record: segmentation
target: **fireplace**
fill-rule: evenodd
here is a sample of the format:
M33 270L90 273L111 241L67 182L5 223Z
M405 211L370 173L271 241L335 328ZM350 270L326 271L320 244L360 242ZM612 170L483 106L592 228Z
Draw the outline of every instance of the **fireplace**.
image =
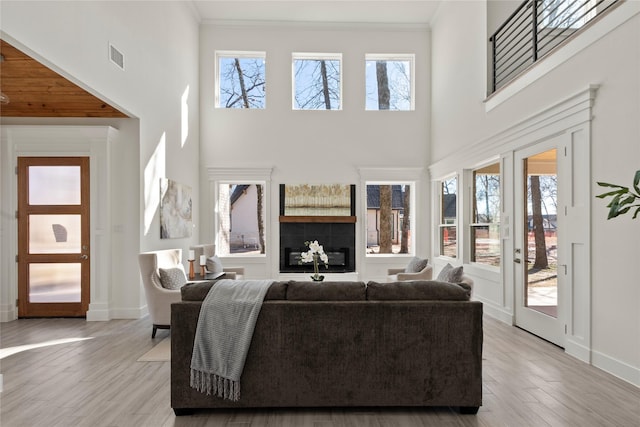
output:
M305 212L296 211L291 215L287 210L285 200L287 196L284 183L280 188L280 230L279 269L281 273L313 273L313 263L300 263L300 254L308 250L304 242L317 241L322 246L329 259L328 268L323 265L319 265L321 273L351 273L356 271L355 252L356 219L355 214L355 185L342 186L338 189L331 185L327 186L318 186L317 192L321 194L339 194L345 197L348 216L332 210L331 206L342 206L342 199L332 201L331 197L313 197L305 192L304 197L310 197L313 201L317 200L323 207L306 206L310 203L301 203L307 207ZM294 197L290 204L298 200L298 197ZM321 213L315 216L310 213Z
M324 248L324 251L328 258L327 268L323 263L319 263L319 268L320 272L346 272L353 271L350 267L349 248ZM300 261L302 252L306 252L309 248L284 248L284 271L289 272L296 272L313 273L313 263L301 263Z
M321 266L321 271L330 273L335 272L355 272L355 224L333 223L280 223L280 272L287 273L313 272L313 263L307 263L299 264L300 253L309 250L303 243L316 240L322 245L329 258L329 269Z

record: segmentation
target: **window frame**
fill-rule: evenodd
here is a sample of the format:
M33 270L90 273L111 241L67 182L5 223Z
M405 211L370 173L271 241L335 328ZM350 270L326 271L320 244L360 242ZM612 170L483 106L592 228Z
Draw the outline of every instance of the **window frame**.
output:
M292 52L291 57L291 107L293 111L341 111L344 109L343 74L343 53L321 53L299 52ZM315 109L307 108L300 108L296 107L296 81L295 77L296 63L297 60L314 60L319 61L324 60L339 61L339 108L333 108L329 110L319 108Z
M273 232L271 221L271 180L272 168L208 168L209 188L208 196L210 197L209 203L212 216L212 221L207 225L212 226L208 241L213 241L216 245L216 254L222 258L241 258L245 260L253 258L267 261L271 258L273 249L270 243ZM221 234L222 221L220 217L221 213L220 200L220 186L230 184L262 184L264 189L263 194L263 201L265 245L265 249L264 254L243 254L233 253L221 254L219 251L221 247L222 238ZM203 230L203 236L207 230Z
M364 219L364 253L366 258L395 257L413 257L416 253L416 215L417 199L416 195L417 189L417 181L413 180L393 179L395 180L367 180L363 182ZM409 249L407 253L369 253L368 248L368 223L369 221L368 210L367 187L370 185L409 185L411 189L410 200L411 207L409 229L410 234L409 243Z
M454 174L437 181L437 189L439 198L438 203L437 219L438 223L438 247L437 245L438 256L450 259L456 259L460 258L459 250L460 248L458 235L460 229L459 225L460 221L459 203L460 197L460 177L458 174ZM455 205L456 215L454 222L448 222L444 217L445 204L444 201L444 181L456 180L456 201ZM455 249L455 256L447 255L444 252L443 229L453 227L456 229Z
M469 242L468 246L469 254L469 262L475 265L480 265L489 268L501 269L502 263L501 226L502 214L502 208L504 201L503 175L502 177L503 167L501 160L484 163L483 165L470 170L468 175L470 178L470 198L471 202L469 208ZM495 166L498 168L498 173L493 175L497 175L499 180L498 187L498 195L499 201L497 209L497 221L489 222L477 222L477 201L476 172ZM498 263L497 265L482 261L477 259L476 230L482 227L489 227L489 233L492 226L497 228L497 235Z
M216 50L214 53L214 108L224 110L230 109L251 110L265 110L267 107L267 69L266 65L267 61L266 55L266 51L246 51L224 50ZM222 58L242 58L244 59L253 58L257 59L262 58L264 62L264 79L265 85L264 106L261 108L231 108L225 107L220 105L221 97L221 73L220 60Z
M415 87L415 54L411 53L399 54L401 53L391 54L370 53L372 54L365 54L364 68L365 94L364 106L366 111L395 111L400 112L415 111L415 96L416 92ZM389 62L394 61L398 62L403 61L409 61L410 79L409 77L410 91L409 109L397 109L381 110L378 108L367 108L367 61L380 61L382 60Z

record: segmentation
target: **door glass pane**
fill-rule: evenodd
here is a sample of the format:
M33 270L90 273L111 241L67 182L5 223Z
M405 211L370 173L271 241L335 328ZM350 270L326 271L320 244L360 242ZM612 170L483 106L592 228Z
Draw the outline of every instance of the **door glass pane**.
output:
M29 215L29 253L34 254L57 253L81 253L81 215L53 215Z
M81 302L81 263L31 263L29 267L29 302L34 303L69 302Z
M557 295L558 272L557 257L558 250L557 243L557 181L556 150L554 149L525 159L525 168L527 176L527 233L525 253L527 265L526 272L526 306L530 308L556 318L558 302Z
M29 199L28 203L31 205L79 205L81 202L81 182L80 166L30 166L28 169L29 195Z

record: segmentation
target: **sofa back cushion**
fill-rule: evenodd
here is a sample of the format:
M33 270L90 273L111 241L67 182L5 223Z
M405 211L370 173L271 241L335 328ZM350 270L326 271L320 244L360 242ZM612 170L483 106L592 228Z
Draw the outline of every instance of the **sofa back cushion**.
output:
M216 281L204 281L200 282L188 283L181 288L181 296L183 301L203 301L206 297L211 287L215 285ZM286 300L286 295L288 282L286 281L282 282L274 281L266 293L264 300Z
M366 287L364 282L351 282L347 281L343 282L318 282L290 281L287 290L287 300L298 301L362 301L366 300Z
M417 281L401 281L397 282L381 283L370 281L367 285L367 300L377 301L394 300L423 300L446 301L468 301L470 298L471 288L451 283L436 281Z

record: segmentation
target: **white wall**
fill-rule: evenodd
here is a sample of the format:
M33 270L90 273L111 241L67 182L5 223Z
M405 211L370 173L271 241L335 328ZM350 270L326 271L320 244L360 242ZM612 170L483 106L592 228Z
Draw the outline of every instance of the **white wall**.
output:
M334 25L291 25L274 23L259 25L202 25L201 30L201 165L203 182L207 178L205 169L227 167L273 167L271 198L269 202L271 222L267 226L269 243L267 250L278 252L278 186L282 183L296 184L341 183L358 185L358 202L364 193L359 184L359 167L425 167L428 163L429 124L430 70L429 32L422 28L400 28ZM214 54L216 50L266 51L266 72L267 108L263 110L214 109ZM343 111L291 111L291 56L293 52L343 53ZM408 112L388 111L365 111L364 59L366 53L416 53L416 110ZM213 241L213 215L209 206L202 204L202 239ZM419 252L428 248L428 212L424 204L419 222L424 220L425 231L417 243ZM265 271L276 272L278 260L275 255ZM202 200L209 197L202 186ZM363 273L364 265L358 265L358 271ZM252 277L252 265L246 275ZM360 247L364 252L364 238Z
M491 143L492 136L595 84L600 85L595 101L591 129L591 196L603 192L595 181L604 181L630 185L640 157L640 81L640 3L626 2L613 12L627 20L612 31L592 43L487 112L483 103L485 90L486 4L480 1L444 2L432 30L433 71L432 160L471 169L482 158L467 158L463 150ZM629 216L607 221L606 203L592 196L591 207L591 351L591 363L640 386L640 287L637 280L628 274L637 263L640 250L640 223ZM477 296L508 307L513 301L496 301L494 295L484 293L481 278ZM463 164L455 160L465 158Z
M1 37L129 115L135 119L99 121L119 128L119 143L114 151L111 187L113 191L112 279L108 317L138 317L146 312L146 304L139 276L137 254L142 251L181 246L184 252L190 245L198 242L196 229L191 239L160 240L157 206L146 204L145 194L158 195L158 182L145 183L144 172L160 141L164 140L164 163L154 164L155 178L166 177L191 186L194 192L194 225L199 221L198 196L199 188L198 161L199 141L198 22L187 2L72 2L60 1L32 2L2 1ZM44 120L38 119L18 120L4 118L1 123L56 124L95 124L97 120ZM125 55L125 71L118 69L108 59L109 42ZM182 98L188 86L190 95L186 101L189 110L188 135L183 144L182 127ZM11 286L7 280L2 280L2 286ZM11 253L3 253L3 257L12 257ZM149 213L145 224L145 208Z

